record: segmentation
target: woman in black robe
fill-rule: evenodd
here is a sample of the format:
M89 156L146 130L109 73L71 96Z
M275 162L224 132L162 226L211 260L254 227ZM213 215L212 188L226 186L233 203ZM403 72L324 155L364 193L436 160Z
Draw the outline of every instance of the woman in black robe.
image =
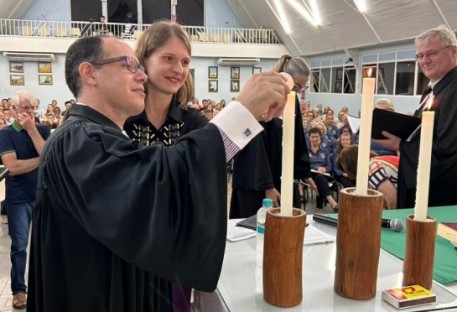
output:
M264 128L263 133L252 140L235 158L233 170L232 192L230 208L230 218L245 218L255 214L260 207L263 198L271 198L275 207L280 206L280 193L282 166L282 118L273 118L272 120L261 123ZM295 106L294 167L294 179L305 180L317 192L316 186L311 176L308 152L305 139L298 97L296 97ZM311 72L307 63L300 57L292 57L288 55L283 55L278 62L273 70L277 72L285 72L291 75L294 81L293 91L300 95L302 90L308 88L307 83ZM294 191L293 206L301 209L301 202L297 184L294 182Z

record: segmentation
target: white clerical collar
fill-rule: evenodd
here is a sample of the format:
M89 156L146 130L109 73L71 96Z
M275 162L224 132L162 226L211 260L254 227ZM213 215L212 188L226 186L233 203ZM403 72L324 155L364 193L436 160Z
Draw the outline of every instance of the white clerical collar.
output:
M443 77L441 77L441 78L432 82L433 81L429 81L428 86L428 88L429 86L432 90L434 87Z

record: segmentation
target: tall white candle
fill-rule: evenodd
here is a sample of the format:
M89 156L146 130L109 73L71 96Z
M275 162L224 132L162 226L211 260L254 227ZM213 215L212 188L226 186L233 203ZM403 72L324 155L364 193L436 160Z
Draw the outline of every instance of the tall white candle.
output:
M432 146L434 122L434 111L422 112L421 134L420 141L419 156L417 178L416 200L414 216L414 220L425 221L427 217L430 172L431 164Z
M287 103L284 109L283 116L283 127L282 150L282 167L281 190L281 210L280 214L284 216L292 216L293 200L293 179L294 157L294 144L295 114L295 101L296 93L293 91L288 94Z
M363 86L361 108L361 117L359 135L358 161L357 166L356 189L355 193L362 196L367 195L369 162L370 154L371 138L372 118L373 110L375 78L363 78Z

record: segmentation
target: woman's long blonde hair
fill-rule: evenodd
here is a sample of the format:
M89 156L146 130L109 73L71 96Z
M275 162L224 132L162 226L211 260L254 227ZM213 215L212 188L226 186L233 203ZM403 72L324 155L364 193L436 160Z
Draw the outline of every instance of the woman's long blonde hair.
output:
M137 43L136 54L139 60L140 64L144 66L147 59L159 48L165 45L168 41L170 39L174 37L180 40L185 45L190 56L191 56L191 44L187 33L179 24L166 21L161 21L152 24L143 32ZM181 108L187 108L187 103L193 100L194 96L193 91L193 86L192 75L189 73L184 83L178 91L177 90L176 96Z

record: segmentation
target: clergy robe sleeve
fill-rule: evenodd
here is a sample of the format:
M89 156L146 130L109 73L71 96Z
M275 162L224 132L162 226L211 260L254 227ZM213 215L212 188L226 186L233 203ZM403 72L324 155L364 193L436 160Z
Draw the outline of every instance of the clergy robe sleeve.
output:
M55 213L69 214L97 241L118 256L142 269L171 280L177 280L184 285L207 291L215 290L220 273L225 246L227 218L225 157L223 145L218 128L211 125L182 137L174 147L165 148L160 144L136 150L118 129L83 123L74 126L68 125L66 131L60 131L46 147L40 172L46 194L56 202L51 206Z
M265 139L263 135L258 135L242 150L236 155L234 163L233 179L232 184L233 189L251 189L259 191L265 191L263 190L274 188L273 180L265 146Z

